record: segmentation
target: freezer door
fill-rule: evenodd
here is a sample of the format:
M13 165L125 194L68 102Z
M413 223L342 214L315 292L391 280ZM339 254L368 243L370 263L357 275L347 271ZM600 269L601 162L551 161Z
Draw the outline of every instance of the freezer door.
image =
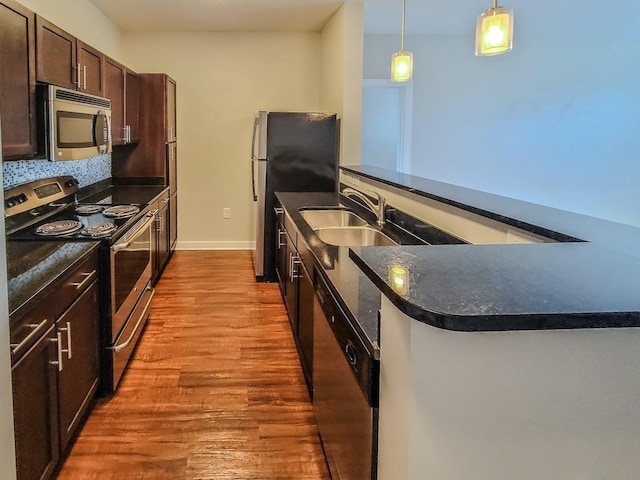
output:
M256 236L255 240L256 246L254 256L254 264L256 277L264 277L265 233L265 222L266 196L265 192L266 188L266 182L267 162L263 160L254 162L255 167L255 184L257 188L255 200L256 210Z
M264 273L264 258L265 212L267 157L267 118L268 112L264 111L260 111L254 121L252 140L251 161L252 190L253 198L256 208L255 216L256 220L256 246L254 254L254 266L256 277L263 277Z

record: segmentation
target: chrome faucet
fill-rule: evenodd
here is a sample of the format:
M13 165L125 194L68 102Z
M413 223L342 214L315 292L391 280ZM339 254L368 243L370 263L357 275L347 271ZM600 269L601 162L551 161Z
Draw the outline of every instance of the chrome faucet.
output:
M355 189L347 187L341 192L345 197L354 196L360 199L376 216L376 222L379 227L383 227L385 220L385 213L386 199L376 192L367 192L376 196L377 204L375 204L363 193Z

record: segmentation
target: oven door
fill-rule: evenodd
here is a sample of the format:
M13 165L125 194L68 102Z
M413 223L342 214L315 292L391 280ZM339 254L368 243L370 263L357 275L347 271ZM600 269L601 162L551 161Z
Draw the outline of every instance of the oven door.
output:
M111 279L111 339L113 344L123 328L136 304L151 280L152 238L154 233L152 229L155 222L155 211L149 213L135 224L117 243L111 246L110 257Z

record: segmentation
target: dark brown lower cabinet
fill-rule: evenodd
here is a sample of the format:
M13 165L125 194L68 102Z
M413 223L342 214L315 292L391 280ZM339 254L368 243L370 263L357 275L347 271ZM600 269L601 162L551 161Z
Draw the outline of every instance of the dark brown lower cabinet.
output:
M62 365L58 367L59 433L60 449L64 450L75 432L95 393L98 386L99 373L98 356L98 331L99 313L96 307L98 303L98 292L97 281L86 291L80 297L60 318L57 322L57 332L61 334L60 339L66 351L62 357Z
M57 320L49 329L13 367L12 373L17 480L47 480L55 470L61 455L68 446L91 404L99 383L98 342L99 309L98 284L95 280Z
M17 476L18 480L48 478L54 470L59 459L58 432L57 365L57 359L57 331L53 325L30 350L14 366L12 370L15 438Z

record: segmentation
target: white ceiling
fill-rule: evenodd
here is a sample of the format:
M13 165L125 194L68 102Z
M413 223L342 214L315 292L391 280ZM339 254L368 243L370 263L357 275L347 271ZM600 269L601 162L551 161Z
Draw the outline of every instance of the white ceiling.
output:
M153 31L186 32L319 32L344 2L337 0L88 0L93 4L125 32L149 32Z
M344 2L365 2L365 33L399 34L401 19L402 0L88 0L93 4L125 32L175 31L248 32L319 32ZM406 0L406 33L452 33L464 31L474 22L477 14L491 6L491 0Z
M364 33L400 35L402 0L88 0L125 32L149 32L153 31L192 32L319 32L342 5L347 2L365 2ZM492 6L492 0L406 0L406 34L460 34L474 30L477 15ZM551 12L556 16L572 21L585 21L584 15L590 12L601 12L605 3L610 12L615 10L615 5L633 5L640 11L638 0L611 0L607 3L600 0L501 0L498 4L515 9L517 23L527 21L537 25L544 24L544 16ZM598 18L587 19L597 24Z

